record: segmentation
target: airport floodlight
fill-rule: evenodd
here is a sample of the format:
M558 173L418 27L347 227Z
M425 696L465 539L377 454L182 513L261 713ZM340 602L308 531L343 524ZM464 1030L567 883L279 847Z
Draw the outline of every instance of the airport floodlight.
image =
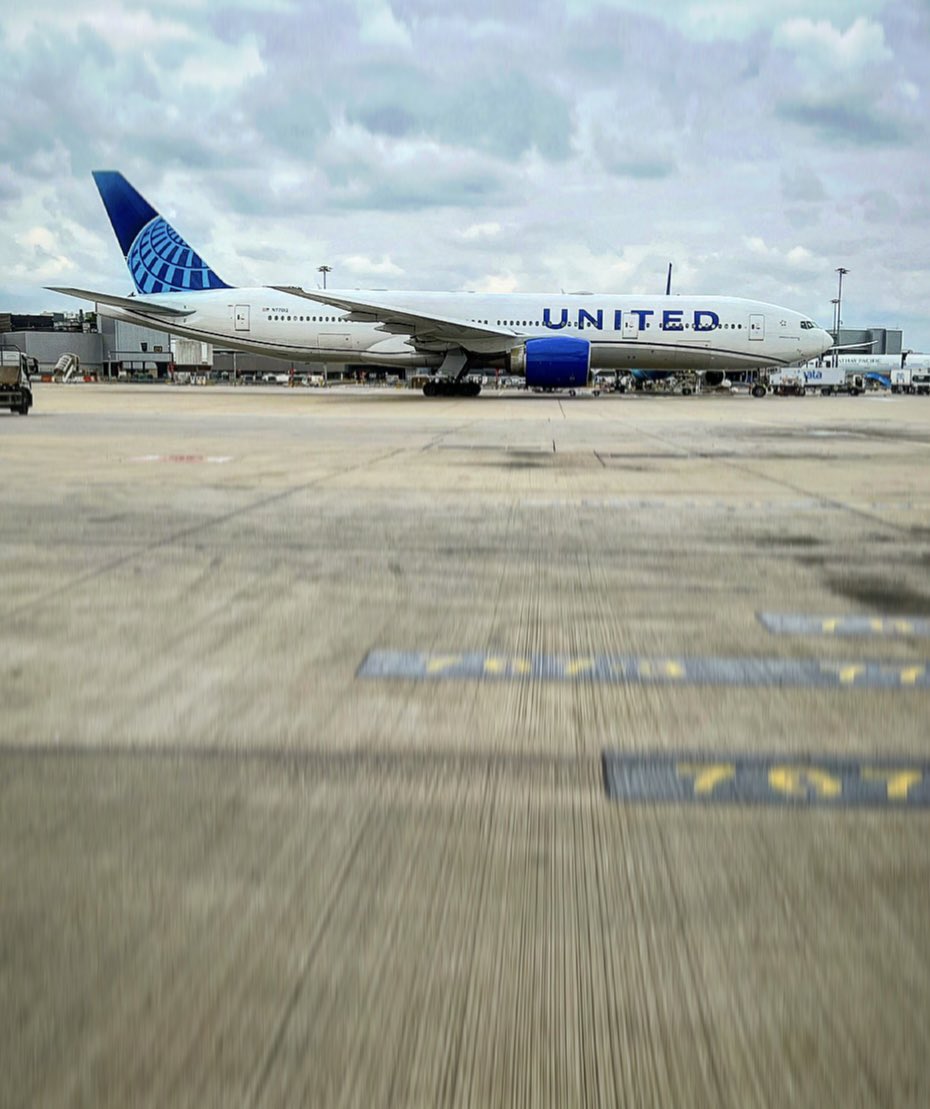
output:
M333 268L325 264L318 267L317 268L322 275L322 287L324 291L327 286L327 275Z
M837 266L837 273L839 276L839 288L837 288L837 297L835 302L837 307L836 318L836 325L834 329L836 336L836 342L834 346L839 347L839 330L842 325L842 277L850 272L843 266ZM835 350L834 355L834 365L839 366L839 350Z

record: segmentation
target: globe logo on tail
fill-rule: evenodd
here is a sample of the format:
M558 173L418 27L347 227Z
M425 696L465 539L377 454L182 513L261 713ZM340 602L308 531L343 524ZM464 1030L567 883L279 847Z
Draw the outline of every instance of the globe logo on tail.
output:
M135 239L127 257L127 262L139 291L143 293L156 293L182 291L198 291L228 287L221 280L163 218L159 216L145 225Z

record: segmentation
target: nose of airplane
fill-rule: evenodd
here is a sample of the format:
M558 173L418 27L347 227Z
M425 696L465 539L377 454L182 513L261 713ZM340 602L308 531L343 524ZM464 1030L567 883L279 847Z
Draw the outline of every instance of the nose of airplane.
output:
M822 329L818 329L814 336L817 343L817 348L815 352L811 357L818 357L827 352L834 344L834 338L832 334Z

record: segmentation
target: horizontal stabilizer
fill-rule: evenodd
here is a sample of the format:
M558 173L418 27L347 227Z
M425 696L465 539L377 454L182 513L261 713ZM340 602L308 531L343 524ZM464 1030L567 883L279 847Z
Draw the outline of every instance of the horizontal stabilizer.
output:
M135 297L121 297L110 294L68 287L45 287L51 291L94 302L124 309L132 312L178 318L192 315L195 310L190 308L182 308L172 307Z

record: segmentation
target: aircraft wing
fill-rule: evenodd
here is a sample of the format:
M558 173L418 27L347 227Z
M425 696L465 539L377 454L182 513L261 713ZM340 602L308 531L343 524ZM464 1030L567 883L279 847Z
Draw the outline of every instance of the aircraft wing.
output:
M141 312L175 318L185 317L193 314L195 309L170 307L162 304L146 300L140 297L122 297L98 292L67 287L45 287L50 291L72 296L90 301L124 309L128 311Z
M502 347L508 348L523 340L514 331L482 324L460 318L440 316L409 308L403 308L376 300L359 298L341 292L332 294L324 290L306 291L299 287L283 286L272 286L276 291L305 298L350 312L358 320L369 320L384 324L386 330L393 329L411 333L418 339L426 341L445 341L458 344L468 340L503 340Z

